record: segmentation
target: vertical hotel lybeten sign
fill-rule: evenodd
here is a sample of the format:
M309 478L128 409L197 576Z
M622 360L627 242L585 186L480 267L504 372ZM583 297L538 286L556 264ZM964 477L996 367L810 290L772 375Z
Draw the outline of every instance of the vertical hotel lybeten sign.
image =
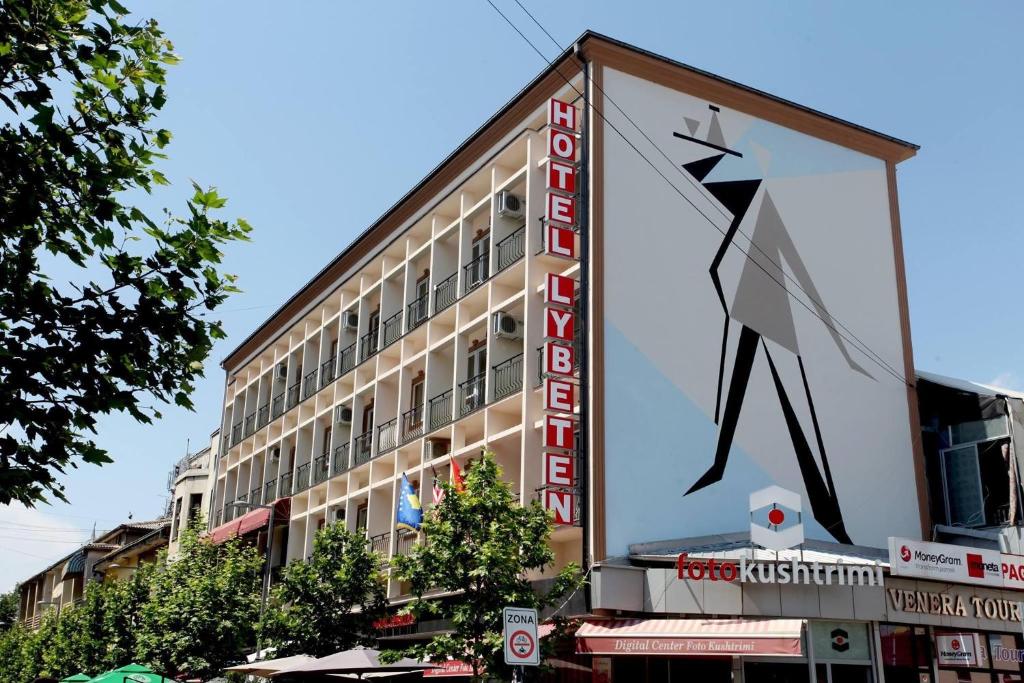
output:
M577 497L575 440L576 420L573 416L575 390L574 368L576 364L573 342L575 331L576 282L573 278L548 272L544 283L543 406L545 414L542 441L544 450L543 459L542 501L545 508L553 512L556 523L566 525L576 524ZM576 236L578 173L576 162L579 141L577 133L579 115L574 105L551 98L548 109L548 144L543 242L545 254L568 260L577 260Z

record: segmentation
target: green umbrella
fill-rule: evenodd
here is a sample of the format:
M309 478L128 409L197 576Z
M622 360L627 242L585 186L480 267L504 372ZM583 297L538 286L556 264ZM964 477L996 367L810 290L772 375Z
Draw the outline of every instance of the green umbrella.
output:
M103 674L95 678L91 679L89 683L163 683L170 680L154 672L147 667L136 664L130 664Z
M60 683L84 683L91 680L91 677L81 672L60 680Z

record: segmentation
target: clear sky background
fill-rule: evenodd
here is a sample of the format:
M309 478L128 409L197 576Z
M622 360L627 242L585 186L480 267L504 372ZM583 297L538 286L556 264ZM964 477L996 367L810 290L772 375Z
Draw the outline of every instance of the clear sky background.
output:
M161 422L145 427L117 415L102 420L98 440L114 456L115 464L73 470L65 477L70 502L33 509L0 506L0 592L60 558L97 529L110 528L133 514L135 520L157 518L165 507L167 471L186 450L206 443L220 416L224 380L219 360L546 65L484 0L280 3L257 0L165 0L128 6L154 13L185 60L169 74L168 102L159 122L175 134L165 172L176 187L153 204L180 210L189 178L215 186L229 198L229 214L244 216L254 225L253 242L231 247L225 269L238 275L244 292L224 304L222 316L229 338L215 349L195 395L196 413L169 408ZM980 2L861 0L846 3L814 1L618 2L521 0L564 46L588 28L922 146L916 158L899 165L899 187L916 365L923 369L1024 390L1020 258L1024 251L1021 129L1024 3L1014 0ZM494 0L550 58L558 52L511 0Z

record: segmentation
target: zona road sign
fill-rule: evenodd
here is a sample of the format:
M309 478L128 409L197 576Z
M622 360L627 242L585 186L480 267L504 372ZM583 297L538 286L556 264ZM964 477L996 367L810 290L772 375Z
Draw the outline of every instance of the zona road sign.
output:
M538 666L540 661L537 611L533 609L510 607L504 607L503 614L504 656L506 664L514 666Z

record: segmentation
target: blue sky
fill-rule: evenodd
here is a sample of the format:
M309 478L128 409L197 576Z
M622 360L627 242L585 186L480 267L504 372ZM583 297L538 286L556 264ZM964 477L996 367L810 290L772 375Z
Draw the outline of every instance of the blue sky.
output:
M116 459L113 465L75 469L66 478L71 505L56 504L32 511L0 507L0 547L11 550L0 569L0 591L59 558L96 527L111 527L132 513L136 519L156 517L164 507L167 469L187 448L204 442L218 422L224 380L219 359L543 68L544 63L483 0L289 3L177 0L129 5L156 15L185 61L171 71L162 125L175 133L165 171L176 187L153 203L179 209L189 179L217 186L230 200L228 210L254 225L253 242L230 247L226 269L239 275L243 292L224 305L222 318L230 338L215 349L195 396L196 413L167 408L163 421L147 427L116 416L102 420L99 441ZM1018 257L1024 250L1020 117L1024 104L1019 72L1024 56L1018 28L1024 23L1024 5L1018 2L762 2L541 2L521 0L564 46L587 28L921 145L919 156L899 166L899 186L916 364L923 369L1024 389L1023 321L1019 309ZM494 0L550 58L557 51L510 0Z

